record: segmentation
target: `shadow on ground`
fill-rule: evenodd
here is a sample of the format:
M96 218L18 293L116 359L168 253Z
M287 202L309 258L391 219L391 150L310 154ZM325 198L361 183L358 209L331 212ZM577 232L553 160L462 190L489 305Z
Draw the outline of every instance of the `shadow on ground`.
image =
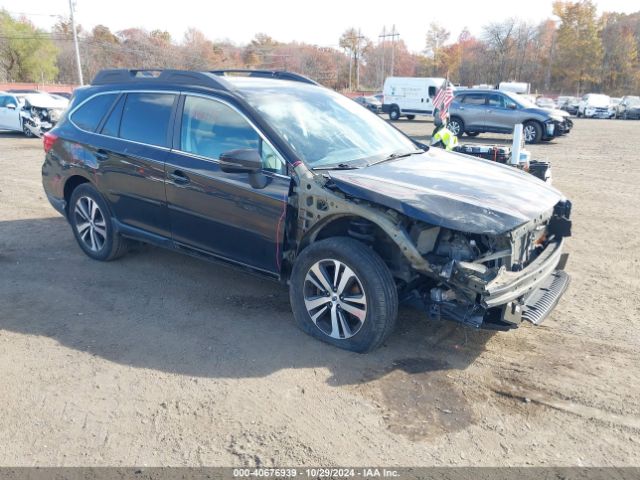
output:
M366 355L359 355L337 349L310 338L296 328L289 306L287 287L225 267L151 247L142 247L116 262L103 263L90 260L79 249L65 220L60 217L0 222L0 329L31 335L46 336L65 346L124 365L193 376L228 378L262 377L283 369L326 368L333 374L328 383L335 385L358 384L378 379L397 370L411 375L467 368L484 349L491 333L470 330L449 322L428 322L422 312L406 308L401 310L396 331L381 349Z

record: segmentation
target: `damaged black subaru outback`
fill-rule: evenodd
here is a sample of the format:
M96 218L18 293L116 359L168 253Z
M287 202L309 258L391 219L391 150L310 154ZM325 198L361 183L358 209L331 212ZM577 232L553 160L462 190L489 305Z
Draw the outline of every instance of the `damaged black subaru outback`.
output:
M509 330L525 320L537 325L551 312L568 285L562 244L571 231L571 203L558 191L527 173L488 161L429 147L414 141L362 106L304 77L285 72L249 71L218 71L212 72L113 70L100 72L89 87L78 89L64 118L43 138L46 156L42 171L44 187L51 204L66 217L81 249L91 258L107 262L124 254L133 240L175 249L198 257L230 263L288 283L293 313L302 330L335 346L363 353L379 346L394 329L399 301L419 302L429 317L450 319L475 328Z

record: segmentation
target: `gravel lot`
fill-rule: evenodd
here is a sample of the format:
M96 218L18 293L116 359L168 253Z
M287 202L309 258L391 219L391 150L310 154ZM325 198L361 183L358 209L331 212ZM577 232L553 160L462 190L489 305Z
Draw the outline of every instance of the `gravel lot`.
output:
M40 141L6 133L0 135L0 404L0 465L29 465L228 465L378 465L401 466L438 465L640 465L640 149L640 121L577 120L571 136L529 148L535 157L553 161L554 184L574 202L574 237L568 241L571 287L551 317L540 327L525 326L513 332L492 334L463 328L448 322L428 322L419 311L402 309L397 331L381 349L369 355L348 354L307 337L294 326L285 287L226 268L147 246L114 263L97 263L80 251L66 222L50 207L41 188L40 171L43 155ZM433 124L425 121L396 123L410 134L427 139ZM508 137L483 135L472 141L509 142Z

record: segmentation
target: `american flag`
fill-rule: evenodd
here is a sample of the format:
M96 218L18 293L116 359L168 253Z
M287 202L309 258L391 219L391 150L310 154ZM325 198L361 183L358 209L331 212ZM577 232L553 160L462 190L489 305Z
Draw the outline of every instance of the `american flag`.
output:
M439 109L440 116L443 121L446 119L448 112L449 107L453 100L454 96L453 88L450 83L446 81L442 88L438 92L434 99L433 104L435 109Z

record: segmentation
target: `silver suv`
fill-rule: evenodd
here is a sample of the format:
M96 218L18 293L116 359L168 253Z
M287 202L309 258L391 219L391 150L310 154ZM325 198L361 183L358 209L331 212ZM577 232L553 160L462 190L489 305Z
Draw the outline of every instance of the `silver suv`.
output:
M561 110L544 108L539 107L525 98L513 93L495 90L484 90L470 89L456 92L454 100L450 108L449 129L459 137L464 133L473 136L486 132L499 133L511 133L515 125L520 123L524 125L524 135L526 143L535 143L569 133L573 125L568 113Z

